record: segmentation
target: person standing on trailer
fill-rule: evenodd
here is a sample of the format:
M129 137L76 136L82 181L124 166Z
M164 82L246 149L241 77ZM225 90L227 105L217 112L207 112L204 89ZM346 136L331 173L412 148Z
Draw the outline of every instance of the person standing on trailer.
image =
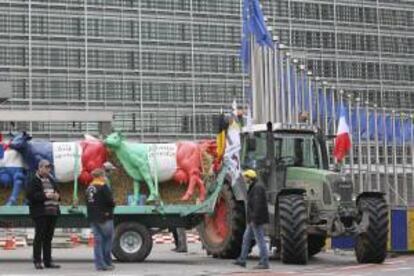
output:
M52 166L49 161L44 159L39 161L37 172L31 176L27 190L27 197L30 213L35 225L35 234L33 244L33 258L35 269L52 268L56 269L61 267L52 261L52 241L54 234L55 227L57 219L60 214L60 210L59 205L60 195L54 179L51 175ZM44 267L42 264L42 249L43 251L43 261Z
M86 191L87 217L94 235L95 240L94 247L94 262L96 270L103 271L113 270L115 268L112 264L112 254L111 256L114 233L113 211L115 206L115 203L111 189L108 185L104 168L99 168L92 171L93 179Z

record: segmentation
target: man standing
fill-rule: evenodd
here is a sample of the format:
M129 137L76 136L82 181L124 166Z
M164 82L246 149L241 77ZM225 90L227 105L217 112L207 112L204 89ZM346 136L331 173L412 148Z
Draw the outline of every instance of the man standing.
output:
M52 167L48 160L41 160L38 165L38 171L30 178L29 185L27 192L27 197L30 210L30 214L35 224L35 234L33 244L33 258L35 269L43 269L41 254L43 250L43 262L45 268L60 268L60 266L53 263L51 255L52 251L52 241L54 234L55 227L58 216L60 214L59 201L60 197L59 192L51 174L50 174Z
M266 190L261 184L257 183L257 173L253 170L250 169L243 172L243 177L248 186L247 205L247 225L244 233L241 254L234 264L244 267L246 266L246 262L251 246L252 239L255 239L260 251L260 261L258 265L253 268L256 269L269 269L269 260L266 242L264 236L264 225L269 222L269 215L267 205Z
M94 178L87 189L86 192L87 216L93 232L95 240L94 249L94 261L96 270L100 271L109 270L113 270L112 259L111 253L114 233L113 212L115 205L111 189L107 184L107 180L104 169L99 168L92 171L92 175Z

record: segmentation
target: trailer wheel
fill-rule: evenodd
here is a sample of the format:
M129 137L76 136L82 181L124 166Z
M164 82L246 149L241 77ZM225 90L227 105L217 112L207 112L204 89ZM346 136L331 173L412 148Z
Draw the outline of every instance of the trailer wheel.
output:
M325 245L326 240L326 236L324 235L308 235L308 252L309 256L313 256L319 253Z
M292 194L279 197L279 213L281 245L281 259L283 263L294 264L306 264L308 261L308 246L307 223L307 213L304 199L302 195Z
M150 253L152 249L153 243L152 236L148 228L141 224L134 222L124 222L117 225L115 231L115 235L112 252L116 259L121 262L141 262L145 260Z
M362 222L364 215L368 217L366 232L359 234L356 239L355 250L358 263L382 263L385 259L386 255L388 231L388 208L386 202L383 198L373 197L367 197L359 199L358 209Z
M210 256L222 258L234 258L238 257L241 251L242 240L245 228L245 217L244 204L236 200L232 192L230 185L226 183L221 191L217 201L213 216L206 215L205 218L198 228L199 235L204 247Z

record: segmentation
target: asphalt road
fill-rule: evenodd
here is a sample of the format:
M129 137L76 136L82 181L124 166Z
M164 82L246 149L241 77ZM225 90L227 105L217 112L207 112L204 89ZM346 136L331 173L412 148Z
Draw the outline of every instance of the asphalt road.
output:
M262 276L267 275L283 276L290 275L323 276L343 276L347 275L362 276L378 276L387 275L410 276L414 275L414 256L397 256L387 259L385 263L381 265L368 264L363 266L356 262L354 256L351 252L328 252L319 254L310 261L307 266L285 265L276 260L271 260L271 269L266 271L256 271L251 269L257 262L257 251L253 252L253 257L249 260L247 270L233 265L230 260L215 259L207 256L201 249L201 244L189 244L189 253L177 253L171 252L172 244L165 245L155 245L149 258L143 263L115 263L116 269L112 273L102 272L97 273L94 269L92 261L92 249L85 246L81 246L74 249L54 249L54 259L63 266L59 271L53 270L36 271L30 260L31 248L21 248L11 251L0 250L0 275L67 275L71 276L78 275L142 275L146 276L173 275L181 276L188 275L258 275Z

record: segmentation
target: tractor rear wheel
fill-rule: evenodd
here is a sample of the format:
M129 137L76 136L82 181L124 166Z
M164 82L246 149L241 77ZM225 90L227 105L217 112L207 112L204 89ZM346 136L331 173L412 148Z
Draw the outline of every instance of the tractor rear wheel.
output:
M369 223L366 227L366 231L358 235L356 240L355 249L356 256L359 263L381 263L385 260L387 247L388 227L388 208L385 199L378 197L367 197L359 199L358 209L361 220L360 223Z
M225 183L222 190L219 195L213 215L206 215L202 223L199 225L198 230L202 243L208 254L214 257L225 258L234 258L238 257L241 251L242 240L245 228L245 217L244 204L236 200L229 184Z
M281 259L283 263L292 264L306 264L308 261L308 245L307 222L307 212L304 198L302 195L294 194L284 195L279 197L279 221L280 227L281 249Z

